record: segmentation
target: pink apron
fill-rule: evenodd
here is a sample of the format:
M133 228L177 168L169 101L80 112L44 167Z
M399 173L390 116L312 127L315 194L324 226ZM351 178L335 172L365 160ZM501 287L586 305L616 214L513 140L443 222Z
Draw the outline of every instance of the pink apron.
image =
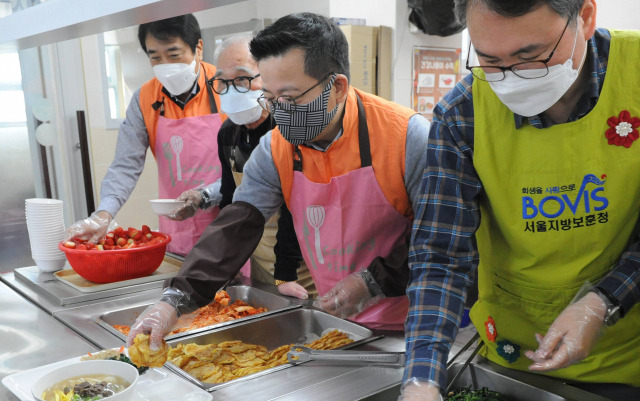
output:
M314 280L319 295L324 295L339 281L352 273L366 269L376 256L386 257L397 247L405 243L411 222L389 203L377 181L372 167L367 124L363 105L358 97L359 136L361 168L331 179L327 184L315 183L307 179L302 172L301 152L296 148L298 160L294 160L294 176L290 203L295 229L304 259ZM373 328L392 330L403 330L409 304L407 296L384 298L377 304L349 319Z
M175 199L185 191L198 186L211 184L221 177L221 169L217 146L217 135L222 122L215 103L214 97L205 74L205 85L208 92L211 110L211 114L175 119L169 119L164 117L161 110L157 127L155 149L158 168L159 197L163 199ZM219 212L219 208L215 207L205 211L200 210L191 218L181 221L175 221L163 216L159 219L160 231L170 234L172 239L168 246L167 251L182 255L186 255L194 245L206 227L212 222Z

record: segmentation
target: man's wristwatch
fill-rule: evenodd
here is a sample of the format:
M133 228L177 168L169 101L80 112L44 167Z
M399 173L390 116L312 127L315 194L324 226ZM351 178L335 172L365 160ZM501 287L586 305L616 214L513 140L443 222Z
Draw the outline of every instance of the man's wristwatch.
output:
M200 209L206 209L210 206L211 202L210 196L209 196L208 192L204 189L201 188L197 190L199 191L201 195L203 200L201 204L200 205Z
M613 325L619 320L622 315L622 309L619 301L612 295L607 291L599 287L594 287L592 291L598 295L602 299L606 306L606 310L604 320L604 325L608 327Z

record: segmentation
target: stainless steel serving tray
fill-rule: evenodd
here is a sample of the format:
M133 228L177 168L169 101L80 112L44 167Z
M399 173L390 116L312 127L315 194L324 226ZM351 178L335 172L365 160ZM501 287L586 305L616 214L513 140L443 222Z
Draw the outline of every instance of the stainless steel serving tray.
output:
M470 386L474 389L485 387L501 393L513 401L606 401L605 398L565 384L561 380L534 374L512 370L484 360L479 363L471 363L462 373L454 383L453 389ZM452 365L447 372L448 377L453 377L464 364L460 362Z
M372 337L372 331L355 323L338 318L321 311L310 309L298 309L226 327L166 342L173 347L179 344L188 344L193 343L201 345L237 340L250 344L263 345L270 351L286 344L304 344L319 338L323 332L329 329L338 329L349 334L356 342L340 348L345 349L379 337ZM179 375L209 391L213 391L221 387L252 379L294 366L290 364L285 364L223 383L213 384L202 382L178 367L169 362L164 365Z
M269 315L301 307L301 305L296 304L285 298L253 287L241 285L243 286L230 286L225 289L230 297L232 302L239 300L243 301L254 307L263 307L267 309L266 312L212 325L197 329L170 335L165 338L167 340L183 337L226 326L233 325L250 320L260 318ZM126 341L126 336L114 328L113 325L124 325L131 326L137 318L150 304L146 304L129 308L121 309L105 313L94 319L96 323L121 339Z
M502 375L496 372L475 364L470 364L462 373L453 384L452 389L469 386L473 389L479 389L486 386L489 389L500 393L514 401L564 401L567 399L544 390ZM448 376L453 377L458 370L462 367L463 363L454 363L448 371Z

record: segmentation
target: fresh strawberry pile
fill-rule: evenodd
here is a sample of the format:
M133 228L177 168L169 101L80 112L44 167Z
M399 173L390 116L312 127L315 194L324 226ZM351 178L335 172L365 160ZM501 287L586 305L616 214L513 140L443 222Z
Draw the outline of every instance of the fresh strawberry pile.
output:
M143 225L141 230L131 227L126 230L120 227L106 234L105 238L96 244L91 243L79 238L74 238L63 243L63 247L79 250L118 250L144 247L159 243L167 238L163 235L156 232L152 232L147 225Z

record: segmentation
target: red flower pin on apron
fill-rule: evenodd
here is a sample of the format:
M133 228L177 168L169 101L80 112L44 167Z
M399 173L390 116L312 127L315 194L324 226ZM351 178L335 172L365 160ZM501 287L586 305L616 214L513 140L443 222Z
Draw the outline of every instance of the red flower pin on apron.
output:
M488 316L488 320L484 323L486 328L486 332L488 340L492 342L495 342L497 336L497 332L495 323L494 319L490 316Z
M608 144L613 145L622 146L629 148L633 142L637 140L639 136L638 128L640 125L640 118L636 117L631 117L630 112L626 110L620 112L619 117L613 116L606 121L610 128L606 131L605 135L608 140Z

